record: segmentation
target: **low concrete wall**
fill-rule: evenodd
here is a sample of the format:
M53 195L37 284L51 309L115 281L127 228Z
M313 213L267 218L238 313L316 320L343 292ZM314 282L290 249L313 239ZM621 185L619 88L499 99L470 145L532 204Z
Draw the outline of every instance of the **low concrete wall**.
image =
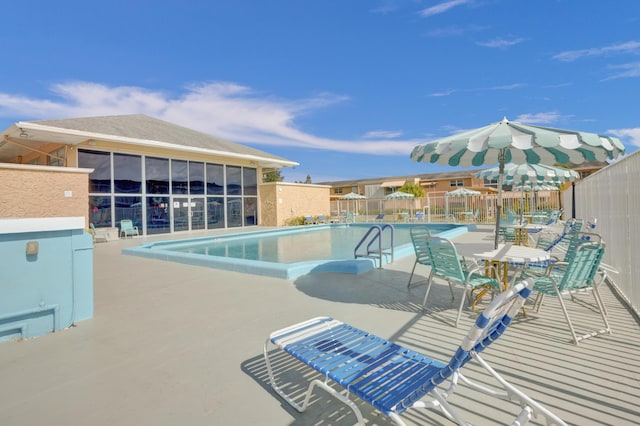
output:
M328 217L330 216L330 205L329 196L330 186L309 184L302 184L279 182L262 183L259 187L260 209L260 224L264 226L285 226L288 220L292 218L308 215L316 217L319 214L323 214Z
M16 338L26 338L39 336L53 331L66 328L78 321L93 317L93 244L91 235L84 230L85 217L68 217L62 218L0 219L0 256L5 266L0 269L0 341Z

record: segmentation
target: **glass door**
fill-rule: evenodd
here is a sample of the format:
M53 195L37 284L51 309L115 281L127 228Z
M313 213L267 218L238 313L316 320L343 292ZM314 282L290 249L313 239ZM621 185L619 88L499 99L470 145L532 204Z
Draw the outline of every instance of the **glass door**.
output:
M174 197L172 205L173 205L173 224L174 232L183 231L189 230L189 199L186 197Z
M173 220L174 232L205 229L206 220L205 211L205 201L204 197L173 197Z
M190 211L190 220L191 230L196 230L205 229L206 222L205 209L205 201L204 197L192 197L189 205Z

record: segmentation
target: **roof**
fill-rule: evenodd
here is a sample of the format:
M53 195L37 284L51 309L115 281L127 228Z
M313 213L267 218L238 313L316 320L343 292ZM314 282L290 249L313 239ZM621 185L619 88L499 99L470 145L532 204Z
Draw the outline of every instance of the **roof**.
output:
M398 182L402 181L403 183L407 181L414 182L417 178L421 183L450 179L473 178L478 171L483 169L475 169L473 170L451 171L426 174L421 174L398 176L370 178L366 179L350 180L326 182L319 183L325 185L329 185L333 187L342 187L362 185L380 185L381 183Z
M12 163L20 151L27 152L29 147L37 148L45 143L56 143L77 145L88 140L101 140L170 149L189 152L197 152L214 155L219 155L256 161L263 167L284 167L297 166L298 163L243 145L144 115L125 115L17 122L3 132L3 139L0 143L0 161Z

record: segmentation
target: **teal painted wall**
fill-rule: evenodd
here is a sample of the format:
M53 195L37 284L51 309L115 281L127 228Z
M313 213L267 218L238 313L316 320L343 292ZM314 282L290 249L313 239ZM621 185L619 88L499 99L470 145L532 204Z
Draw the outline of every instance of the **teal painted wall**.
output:
M85 320L93 317L93 243L91 235L81 229L60 230L0 234L0 337L0 341L18 338L36 337L57 330L66 328L78 321ZM38 253L29 255L27 249L27 242L38 242Z

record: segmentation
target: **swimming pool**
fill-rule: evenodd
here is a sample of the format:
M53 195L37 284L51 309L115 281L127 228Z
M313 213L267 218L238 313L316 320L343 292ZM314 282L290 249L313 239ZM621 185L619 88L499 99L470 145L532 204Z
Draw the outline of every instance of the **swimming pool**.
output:
M146 243L139 246L123 249L124 254L165 260L232 271L290 279L312 272L331 272L362 273L375 267L373 260L364 258L354 259L354 248L373 224L330 224L299 227L293 227L274 230L264 230L180 240ZM395 259L414 254L408 231L414 224L394 224L394 255ZM428 224L432 232L449 238L467 232L468 226L441 224Z

